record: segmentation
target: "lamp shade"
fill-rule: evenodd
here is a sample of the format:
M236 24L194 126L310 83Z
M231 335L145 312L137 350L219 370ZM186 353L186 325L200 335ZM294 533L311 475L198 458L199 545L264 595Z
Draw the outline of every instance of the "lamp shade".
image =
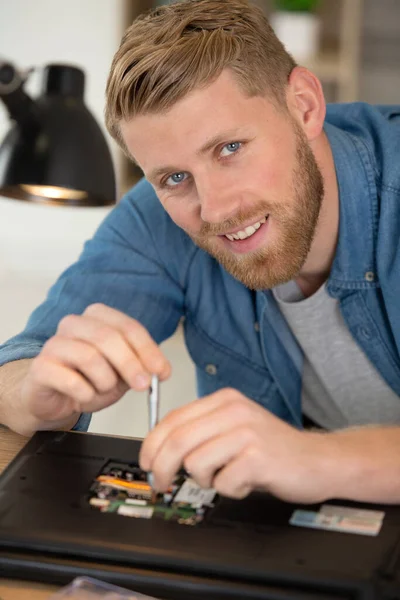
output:
M31 100L20 87L8 88L8 93L4 93L7 83L7 76L10 82L13 74L3 70L3 89L0 81L0 97L8 109L13 125L0 146L0 194L16 199L56 204L82 206L103 206L115 203L116 199L115 175L111 155L104 136L97 122L84 103L84 72L70 65L48 65L44 72L44 92L37 100Z

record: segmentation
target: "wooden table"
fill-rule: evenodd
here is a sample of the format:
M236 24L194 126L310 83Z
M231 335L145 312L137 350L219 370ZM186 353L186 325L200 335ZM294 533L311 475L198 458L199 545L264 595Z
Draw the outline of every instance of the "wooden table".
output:
M3 579L0 578L0 600L46 600L61 587L55 586L42 584ZM0 425L0 473L14 457L27 441L28 439L14 433Z

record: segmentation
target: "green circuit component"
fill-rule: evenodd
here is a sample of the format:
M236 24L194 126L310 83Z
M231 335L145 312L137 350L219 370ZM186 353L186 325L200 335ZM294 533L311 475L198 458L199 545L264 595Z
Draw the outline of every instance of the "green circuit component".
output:
M112 513L127 517L150 519L155 518L186 525L196 525L202 522L208 510L212 508L215 497L215 490L202 488L192 479L188 475L180 473L176 478L170 489L165 493L154 494L147 481L147 475L139 467L113 461L105 466L92 483L88 496L88 501L91 508L106 513Z

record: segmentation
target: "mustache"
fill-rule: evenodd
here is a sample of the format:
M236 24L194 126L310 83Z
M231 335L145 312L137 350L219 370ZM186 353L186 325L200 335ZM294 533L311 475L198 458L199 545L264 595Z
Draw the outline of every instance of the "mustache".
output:
M229 233L234 229L240 229L241 225L258 222L257 221L274 212L274 207L269 203L264 202L258 205L257 209L252 208L252 211L241 211L237 213L237 215L217 224L205 222L202 225L200 231L197 236L199 238L222 235Z

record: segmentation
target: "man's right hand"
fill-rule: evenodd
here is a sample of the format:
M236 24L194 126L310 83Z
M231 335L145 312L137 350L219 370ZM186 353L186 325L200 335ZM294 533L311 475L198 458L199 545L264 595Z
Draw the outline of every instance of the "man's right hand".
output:
M28 413L40 422L45 422L49 429L53 422L55 427L60 427L60 423L74 423L81 412L92 412L100 410L118 401L129 388L141 391L149 387L152 374L157 374L161 380L167 379L171 371L170 364L148 332L139 322L116 310L101 304L93 304L88 307L82 315L68 315L60 321L56 334L47 341L39 355L33 359L20 387L22 410L26 409Z

